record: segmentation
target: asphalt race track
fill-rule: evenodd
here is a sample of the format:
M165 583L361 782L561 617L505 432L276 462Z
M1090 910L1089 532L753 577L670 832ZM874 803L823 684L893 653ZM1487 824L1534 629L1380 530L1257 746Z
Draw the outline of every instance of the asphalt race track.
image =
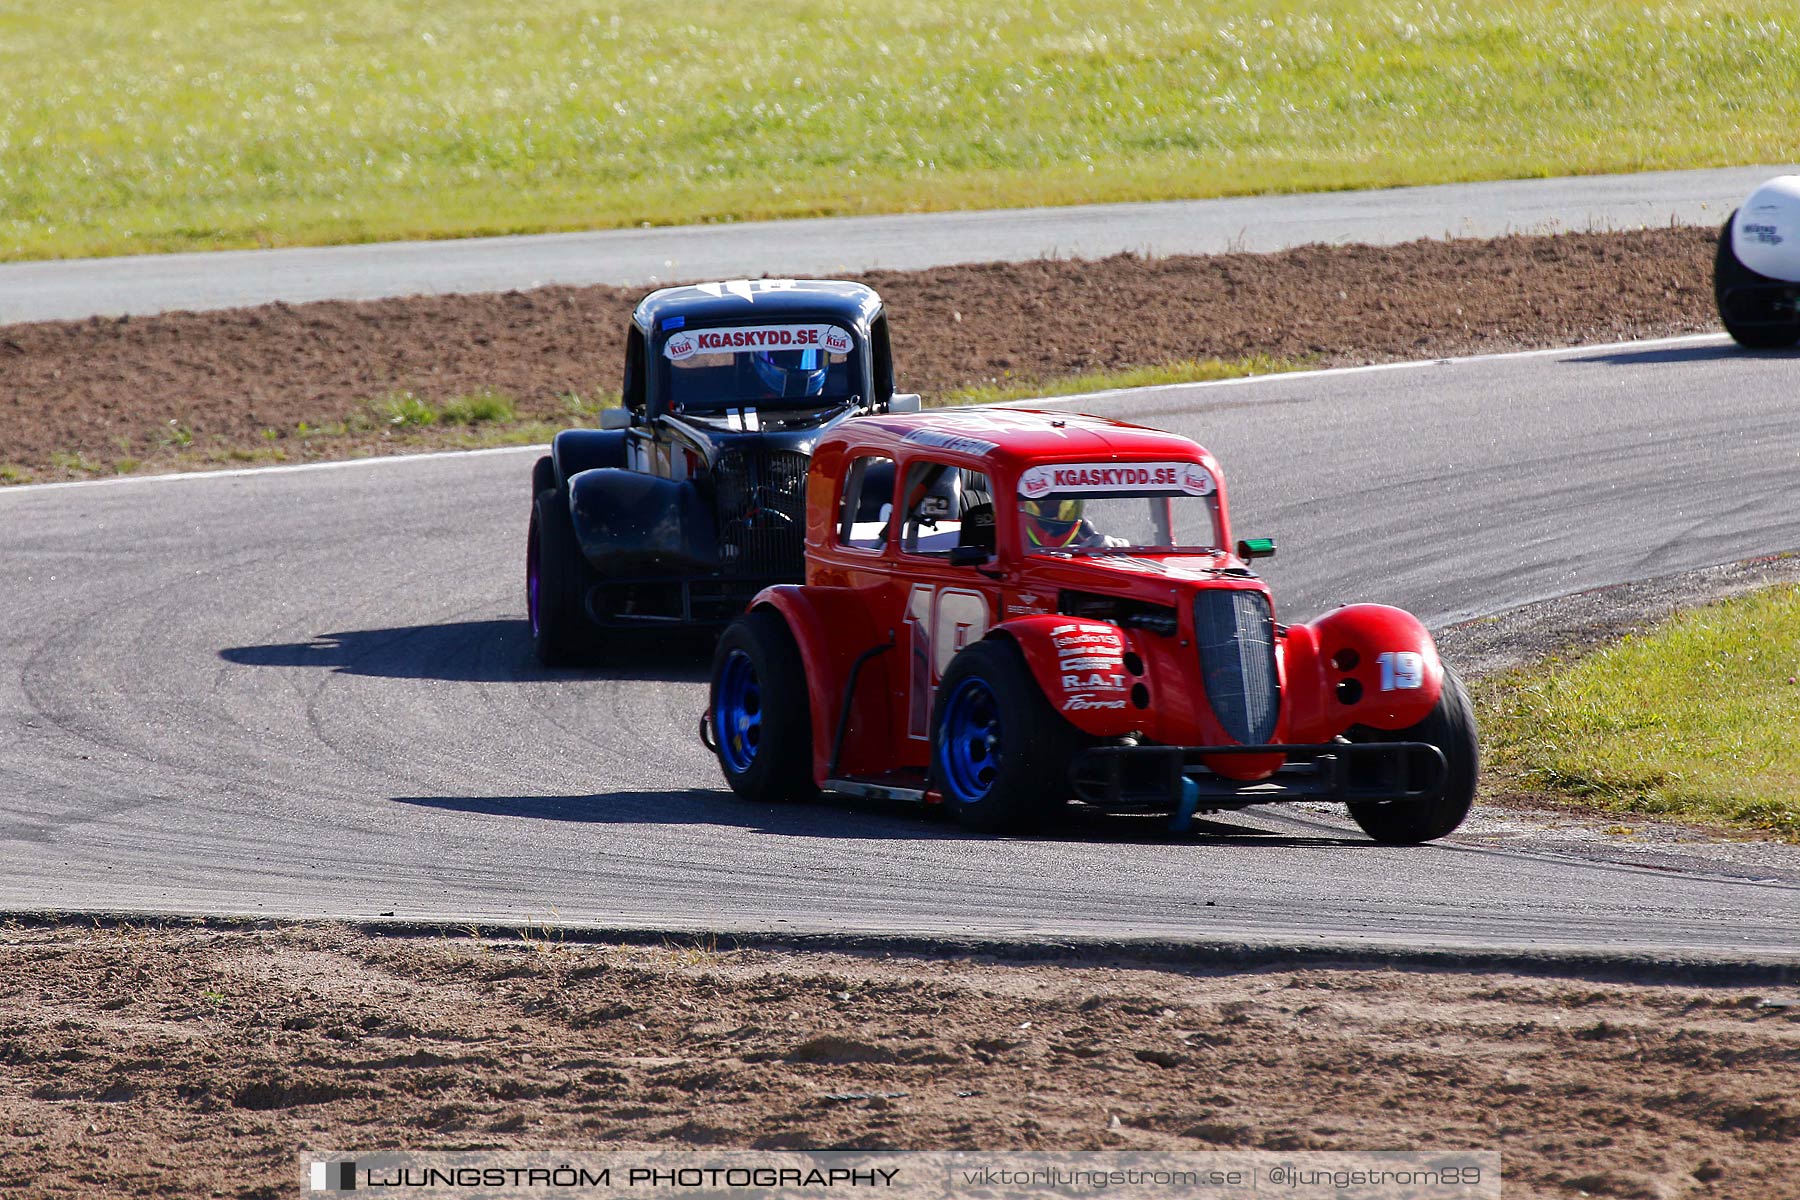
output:
M617 669L545 673L532 665L521 612L529 452L504 451L343 466L0 491L0 908L572 922L677 929L1129 936L1620 951L1800 960L1800 877L1652 870L1555 854L1467 846L1375 847L1338 816L1255 812L1176 838L1140 819L1089 819L1050 839L977 838L909 810L838 803L763 809L733 799L695 735L705 667L691 648L656 648ZM1240 535L1276 535L1282 551L1269 567L1287 621L1359 598L1402 604L1437 623L1585 588L1800 546L1800 424L1792 417L1796 357L1744 355L1720 338L1143 391L1079 402L1197 436L1223 457Z

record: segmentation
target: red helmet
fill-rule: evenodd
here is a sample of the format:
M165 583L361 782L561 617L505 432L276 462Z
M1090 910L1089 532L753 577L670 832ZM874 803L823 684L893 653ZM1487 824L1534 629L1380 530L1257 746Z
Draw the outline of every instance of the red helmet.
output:
M1036 548L1065 549L1075 544L1081 537L1083 503L1080 499L1025 500L1021 502L1024 529L1028 545Z

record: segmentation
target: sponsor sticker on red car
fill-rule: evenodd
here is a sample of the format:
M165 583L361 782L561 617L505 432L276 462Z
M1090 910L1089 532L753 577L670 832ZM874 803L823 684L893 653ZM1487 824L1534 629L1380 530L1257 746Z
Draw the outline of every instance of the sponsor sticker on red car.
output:
M928 446L971 454L985 454L997 449L994 443L983 439L961 434L932 429L916 429L906 434L902 440L910 444Z
M1052 493L1076 495L1087 494L1121 494L1178 492L1198 496L1211 495L1216 489L1216 483L1207 467L1191 462L1152 462L1127 464L1085 463L1042 465L1029 468L1019 476L1019 493L1028 498L1038 498Z
M1130 681L1124 665L1125 641L1118 627L1105 623L1076 621L1060 625L1051 630L1051 642L1058 659L1059 680L1064 696L1062 706L1063 710L1124 709Z

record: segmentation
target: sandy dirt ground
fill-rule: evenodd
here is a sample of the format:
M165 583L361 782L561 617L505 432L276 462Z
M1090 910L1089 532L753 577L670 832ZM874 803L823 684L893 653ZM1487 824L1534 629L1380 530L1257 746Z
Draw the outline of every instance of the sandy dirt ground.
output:
M1635 984L1448 972L1268 967L1234 973L1088 957L1065 964L687 947L630 947L562 941L376 937L330 925L248 931L0 927L0 1193L10 1197L277 1196L298 1194L296 1155L304 1149L456 1148L1499 1149L1508 1196L1725 1197L1766 1200L1800 1196L1800 991Z
M1325 366L1597 342L1716 329L1710 285L1714 231L1687 229L1421 242L1391 247L1305 247L1277 254L992 264L866 276L890 304L900 385L932 396L961 386L1034 380L1198 358L1267 355ZM608 398L619 387L625 322L640 293L594 287L352 303L328 303L0 327L0 467L0 480L83 478L131 459L138 471L432 448L466 442L466 429L377 429L326 438L299 436L298 426L329 427L397 390L438 402L489 387L515 398L520 416L559 422L568 416L567 394Z

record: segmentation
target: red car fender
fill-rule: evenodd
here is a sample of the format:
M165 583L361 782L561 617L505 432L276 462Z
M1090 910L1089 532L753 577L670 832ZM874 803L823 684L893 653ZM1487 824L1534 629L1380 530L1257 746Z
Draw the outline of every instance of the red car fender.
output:
M1061 615L1031 615L1002 622L988 634L1013 639L1050 706L1078 729L1095 736L1114 737L1143 726L1144 716L1133 702L1133 690L1138 678L1127 669L1126 656L1131 649L1127 634L1114 624Z
M1357 604L1340 608L1310 623L1289 627L1283 643L1285 702L1289 738L1298 743L1324 743L1356 724L1387 730L1401 730L1422 721L1436 705L1443 684L1443 667L1430 633L1417 618L1401 609L1375 604Z
M830 766L846 682L858 656L888 640L876 637L864 598L853 589L785 584L766 588L754 597L749 608L768 607L782 615L797 644L810 697L814 781L823 786ZM860 670L854 701L862 718L849 723L839 771L849 771L871 753L881 761L890 749L886 741L888 687L883 659L888 655L873 655Z

